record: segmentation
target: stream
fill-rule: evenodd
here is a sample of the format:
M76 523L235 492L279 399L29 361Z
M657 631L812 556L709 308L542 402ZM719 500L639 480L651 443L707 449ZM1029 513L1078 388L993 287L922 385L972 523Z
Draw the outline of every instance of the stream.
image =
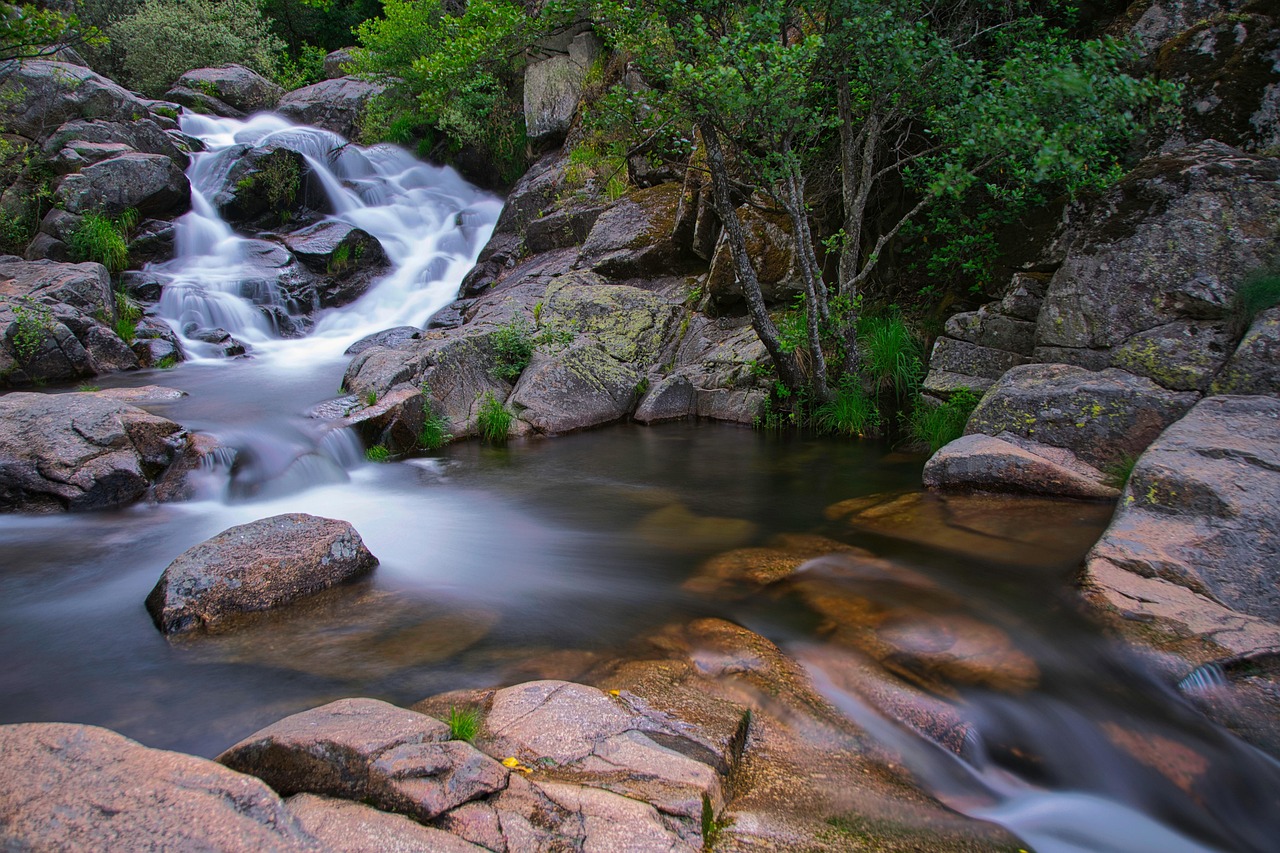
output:
M358 149L332 134L262 114L245 121L187 116L182 128L209 146L190 165L194 210L179 221L176 259L151 269L167 282L158 311L176 329L220 326L252 346L251 359L210 358L198 341L183 340L192 359L172 370L103 377L102 386L165 385L189 396L145 408L236 449L241 462L202 471L195 500L84 515L0 517L0 723L55 720L103 725L152 746L210 756L285 715L346 696L369 696L407 705L438 692L561 676L579 662L621 655L636 638L666 625L713 615L765 635L802 663L830 702L904 759L923 786L955 810L1004 825L1039 852L1276 850L1280 763L1204 719L1180 693L1080 616L1072 604L1072 574L1109 519L1110 506L1027 500L1008 513L949 514L926 495L916 525L858 527L825 511L861 495L918 494L922 459L878 444L759 432L705 421L643 427L631 424L493 449L470 441L395 463L370 464L354 435L321 427L304 412L337 393L352 341L390 326L418 325L450 301L496 222L502 201L470 186L450 169L423 164L395 148ZM324 313L305 339L281 339L259 306L281 305L280 295L251 263L253 242L233 233L209 202L242 143L283 145L303 153L322 180L334 214L379 238L394 269L357 303ZM231 526L289 511L349 520L382 563L370 578L208 637L169 642L156 630L142 603L164 569L182 551ZM862 653L829 640L805 592L813 587L899 612L908 642L929 643L927 625L975 624L1007 640L1039 675L1028 690L953 683L945 693L969 726L963 750L946 750L881 712L847 675L847 662ZM902 573L869 577L821 559L785 594L724 595L686 584L713 555L794 533L817 534L866 549Z

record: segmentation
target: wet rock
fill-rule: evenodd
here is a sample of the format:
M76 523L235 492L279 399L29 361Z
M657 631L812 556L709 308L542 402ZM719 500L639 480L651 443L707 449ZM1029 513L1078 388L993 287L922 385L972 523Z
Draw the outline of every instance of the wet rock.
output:
M186 392L173 388L156 385L114 388L104 389L94 392L96 396L103 398L131 404L162 402L170 402L187 396Z
M382 445L394 454L418 449L418 437L424 424L429 404L419 388L407 386L399 386L370 403L366 402L347 414L336 424L341 427L355 429L368 445Z
M146 220L139 225L128 245L129 256L131 264L140 265L165 262L173 258L175 249L176 226L173 222L161 220ZM148 294L145 300L151 302L158 301L159 293L155 290L154 295ZM146 277L154 282L154 277Z
M7 846L16 849L111 849L255 851L313 851L319 848L285 808L279 797L260 781L201 758L148 748L105 729L81 725L47 723L0 726L0 751L6 771L0 775L0 815Z
M202 629L233 614L273 608L368 573L378 564L349 523L302 514L285 514L233 527L186 551L171 563L147 598L146 605L158 627L166 634L182 633Z
M288 224L302 224L329 210L328 200L318 179L313 176L309 165L301 154L290 149L268 145L260 148L245 148L229 170L224 184L213 196L211 201L222 217L235 226L251 233Z
M1162 434L1140 459L1129 480L1114 521L1089 556L1088 572L1093 575L1097 565L1108 565L1145 577L1165 580L1241 613L1280 623L1280 592L1272 570L1280 554L1280 526L1274 509L1280 498L1280 401L1274 397L1208 397Z
M455 329L463 325L465 321L465 312L471 305L473 300L464 300L460 299L453 302L435 312L428 320L425 328L429 330L442 329Z
M177 336L166 322L145 315L136 326L131 347L141 366L164 368L171 367L185 360L185 353Z
M304 831L313 837L326 849L348 853L419 853L423 851L437 851L441 853L482 853L485 848L471 844L452 834L429 827L403 816L389 813L355 802L310 794L299 794L287 800L286 809Z
M370 699L346 699L283 719L225 751L217 760L225 765L257 776L285 795L302 792L321 794L367 802L381 809L400 813L427 821L468 801L500 791L506 786L508 770L467 743L448 740L448 726L430 717Z
M11 393L0 399L0 511L94 510L120 506L138 500L186 450L187 434L179 425L129 405L88 393L57 394Z
M285 94L276 107L276 111L295 122L320 127L334 132L347 139L355 138L358 134L359 122L368 101L384 89L380 86L349 75L334 79L328 79Z
M57 190L58 201L71 213L102 211L109 214L117 214L129 209L136 209L142 216L175 216L190 208L190 185L181 168L170 158L160 154L125 153L84 167L79 173L67 176Z
M390 263L380 242L370 234L345 222L324 221L284 236L284 244L303 265L320 276L316 286L320 307L337 307L350 303L364 294L377 278L389 271Z
M1012 368L985 394L966 425L966 433L999 436L1003 433L1070 451L1090 466L1104 466L1141 452L1172 422L1189 410L1199 396L1193 392L1170 392L1149 380L1114 368L1096 372L1062 364L1033 364Z
M1210 140L1169 155L1149 157L1113 189L1094 210L1048 287L1037 325L1037 346L1089 349L1120 347L1136 334L1180 321L1222 322L1231 304L1237 286L1255 271L1280 260L1280 224L1273 215L1280 202L1280 159L1254 156ZM1210 334L1201 340L1206 348L1214 338Z
M603 53L603 42L588 28L578 27L542 40L533 46L533 56L524 72L524 113L528 136L533 143L544 148L564 138L582 95L584 78L589 68Z
M697 264L688 247L687 235L677 233L677 214L683 189L677 184L664 184L648 189L638 190L619 200L602 212L596 220L581 250L579 265L611 278L622 279L674 274Z
M721 592L731 584L757 588L770 585L791 576L808 560L829 554L846 551L870 557L870 553L821 536L797 534L782 534L773 538L767 547L760 547L736 549L715 556L700 565L695 576L684 584L684 588L700 592Z
M1227 363L1213 381L1212 393L1217 394L1273 395L1280 396L1280 308L1272 308L1259 314L1253 322Z
M971 434L956 440L943 447L929 459L924 468L923 481L927 487L940 489L1022 493L1105 500L1117 498L1120 491L1105 483L1103 473L1081 462L1069 451L1053 448L1023 439L1011 441L982 434Z
M420 339L423 330L413 326L401 326L368 335L354 343L344 351L344 355L355 355L374 346L395 348L410 341Z
M272 109L283 94L283 89L250 69L238 64L229 64L217 67L196 69L185 73L175 83L175 87L198 91L211 96L245 114Z
M187 338L209 345L210 354L222 357L233 357L245 355L248 351L248 345L235 338L227 331L221 328L209 329L197 329L187 330Z
M750 206L742 206L735 212L743 226L748 254L756 271L766 300L777 302L790 299L796 294L802 292L804 286L797 262L790 222L786 216L778 213L764 213ZM726 306L741 302L742 296L737 281L727 237L722 234L716 245L707 279L707 291L718 306Z

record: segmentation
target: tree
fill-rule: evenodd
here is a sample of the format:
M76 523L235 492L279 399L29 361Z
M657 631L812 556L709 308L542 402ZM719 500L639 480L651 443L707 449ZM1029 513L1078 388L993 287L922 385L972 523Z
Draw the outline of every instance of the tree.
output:
M1171 96L1171 89L1132 78L1121 70L1129 51L1116 41L1071 41L1045 17L1054 7L1015 0L760 0L752 5L713 0L658 0L642 4L606 2L601 14L616 45L634 55L650 83L670 98L702 135L715 200L754 327L774 360L781 379L792 387L809 386L820 400L829 395L828 354L837 355L837 371L849 379L858 373L857 315L863 288L877 271L885 249L911 223L949 199L999 206L1036 185L1070 193L1116 178L1121 151L1141 125L1138 108ZM761 192L791 218L805 293L808 338L805 364L784 350L762 300L732 202ZM839 259L836 281L825 282L812 229L806 178L817 161L834 153L839 166L843 228L833 236ZM889 188L904 189L908 203L895 206Z
M0 62L55 56L62 49L88 43L100 43L103 39L96 28L82 25L77 16L29 4L0 2Z

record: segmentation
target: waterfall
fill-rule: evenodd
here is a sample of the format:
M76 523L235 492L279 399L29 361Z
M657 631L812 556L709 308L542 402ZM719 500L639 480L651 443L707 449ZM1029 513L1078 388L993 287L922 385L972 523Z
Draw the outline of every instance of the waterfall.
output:
M186 114L180 128L205 147L193 155L188 175L192 188L192 210L176 222L174 259L146 267L165 287L157 310L183 338L188 352L197 358L209 352L208 346L188 337L194 329L222 328L261 351L295 350L287 354L302 359L319 352L330 356L364 334L399 325L423 326L430 315L453 299L461 280L488 239L501 208L501 200L470 185L450 168L426 164L393 146L360 147L327 130L295 125L274 114L261 114L242 120ZM303 155L333 212L324 219L342 221L368 232L381 242L392 268L353 304L319 314L308 341L281 341L270 314L289 310L279 286L280 259L287 256L273 243L236 233L220 216L212 201L225 187L236 160L248 149L269 146L289 149Z

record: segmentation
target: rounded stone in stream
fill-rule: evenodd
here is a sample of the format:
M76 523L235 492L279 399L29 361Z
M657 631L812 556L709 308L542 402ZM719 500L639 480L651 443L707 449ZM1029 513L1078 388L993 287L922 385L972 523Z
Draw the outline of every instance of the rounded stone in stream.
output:
M270 609L366 574L378 564L350 523L303 514L284 514L233 527L183 553L167 568L146 600L147 609L162 632L171 634L195 631L232 614Z

